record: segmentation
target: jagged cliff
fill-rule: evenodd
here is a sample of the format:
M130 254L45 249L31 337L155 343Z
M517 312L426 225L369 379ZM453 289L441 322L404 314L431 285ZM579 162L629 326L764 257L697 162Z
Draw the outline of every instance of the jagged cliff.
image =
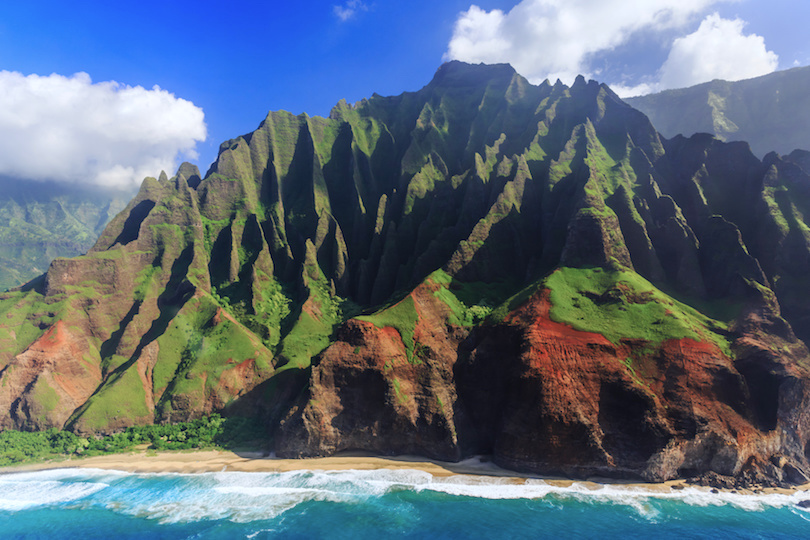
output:
M810 179L800 156L755 158L744 143L726 144L707 136L660 138L647 118L595 81L533 86L507 66L474 66L453 62L441 67L432 81L418 92L336 105L328 119L271 112L256 131L225 143L204 179L194 167L184 164L173 178L146 179L138 195L106 229L87 256L55 260L45 276L0 297L0 405L2 426L29 429L65 426L77 432L108 432L135 424L189 419L212 411L261 417L279 456L321 455L352 448L387 453L410 452L451 460L486 452L504 466L531 471L642 477L657 480L693 474L720 474L750 481L799 482L809 474L810 355L803 340L810 338L810 233L805 216L810 209Z

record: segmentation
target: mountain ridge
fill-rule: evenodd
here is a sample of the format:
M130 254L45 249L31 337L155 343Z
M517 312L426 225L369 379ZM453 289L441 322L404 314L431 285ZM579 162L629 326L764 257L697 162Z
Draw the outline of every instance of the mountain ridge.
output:
M420 91L336 105L329 118L270 112L255 132L225 142L205 177L185 163L173 178L150 178L84 257L54 260L46 276L0 298L0 401L3 426L30 429L65 426L80 433L112 432L133 424L185 420L216 411L262 418L279 456L323 455L346 449L416 453L455 461L473 453L490 453L498 464L534 472L664 479L687 475L722 474L744 482L797 482L810 476L807 453L810 390L806 266L810 263L805 194L810 178L796 162L773 154L760 162L744 144L727 144L705 136L661 138L647 118L596 81L533 86L507 66L473 66L451 61Z
M666 137L673 137L678 134L689 135L700 132L712 133L724 141L747 141L756 155L762 157L773 150L785 155L796 149L810 149L810 133L807 128L810 117L807 97L803 91L810 82L810 67L797 67L749 79L731 82L722 80L715 80L686 88L669 90L643 96L628 98L624 100L648 115L658 130Z

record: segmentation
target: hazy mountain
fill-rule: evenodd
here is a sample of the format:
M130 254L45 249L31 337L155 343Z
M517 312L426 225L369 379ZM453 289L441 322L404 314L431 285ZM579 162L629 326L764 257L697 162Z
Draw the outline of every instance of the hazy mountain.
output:
M68 257L83 254L92 246L110 219L125 207L133 192L79 186L53 182L40 182L0 176L0 290L16 287L46 271L51 261L57 257Z
M772 150L784 155L796 149L810 149L810 66L772 73L757 78L733 82L718 80L682 89L670 90L639 97L625 99L625 101L646 114L658 130L666 137L672 137L678 134L689 135L700 132L711 133L725 141L748 141L755 155L762 157Z
M800 164L805 156L756 158L745 144L727 144L706 135L661 139L648 119L595 81L533 86L507 66L473 66L451 61L421 91L336 105L328 119L271 112L254 132L225 142L205 178L185 163L173 179L146 178L137 197L109 224L87 256L54 260L46 276L0 298L0 407L2 426L30 429L65 426L80 433L115 431L130 425L193 418L212 411L262 418L279 456L323 455L347 449L420 454L451 461L486 452L499 464L523 470L663 479L687 475L726 475L744 483L806 481L810 410L810 355L802 339L810 339L810 177Z

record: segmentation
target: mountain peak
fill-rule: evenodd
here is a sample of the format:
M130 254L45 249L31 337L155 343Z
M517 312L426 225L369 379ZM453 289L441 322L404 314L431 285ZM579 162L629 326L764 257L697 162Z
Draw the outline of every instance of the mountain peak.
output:
M489 81L498 80L509 83L517 73L510 64L471 64L454 60L445 63L440 66L428 86L479 86Z

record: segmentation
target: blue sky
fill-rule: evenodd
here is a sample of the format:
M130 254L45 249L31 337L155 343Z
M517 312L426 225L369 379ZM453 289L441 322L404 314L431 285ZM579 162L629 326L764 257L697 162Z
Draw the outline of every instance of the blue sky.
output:
M810 17L810 3L797 0L644 0L524 0L460 1L389 0L284 2L142 1L32 1L3 3L0 9L0 96L13 111L29 111L30 117L0 118L0 140L18 140L18 146L0 152L0 172L31 178L42 177L111 184L130 182L162 164L175 167L178 158L190 158L204 171L215 157L220 142L255 129L269 109L324 116L341 97L353 102L376 92L388 96L424 86L444 59L455 58L471 61L509 61L533 81L560 76L566 83L577 71L622 89L625 94L655 90L719 73L726 79L810 64L810 43L805 26ZM717 43L735 58L718 57L717 66L694 66L693 44ZM658 3L663 9L645 16L639 7ZM54 154L53 165L43 161L42 152ZM35 164L25 162L28 154L37 156ZM594 13L597 5L611 12ZM92 116L91 126L81 125Z

